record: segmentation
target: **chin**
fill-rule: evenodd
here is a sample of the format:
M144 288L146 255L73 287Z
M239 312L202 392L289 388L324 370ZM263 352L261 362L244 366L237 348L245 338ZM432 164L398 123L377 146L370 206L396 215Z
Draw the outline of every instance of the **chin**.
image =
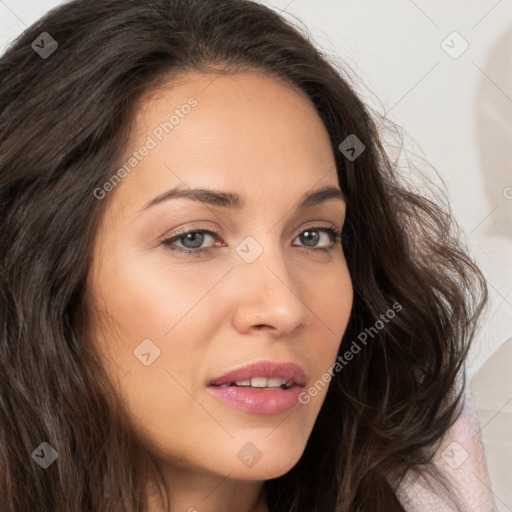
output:
M246 480L263 481L277 478L289 472L296 464L300 458L300 456L297 460L292 460L268 461L264 464L262 460L255 466L252 468L244 470L239 470L235 473L231 473L231 478Z
M230 478L242 480L257 480L262 481L280 477L290 471L296 465L303 453L305 447L295 445L287 447L286 442L274 447L268 442L267 447L261 450L261 458L257 459L258 454L254 451L252 461L248 455L245 463L243 453L240 457L242 463L235 464L225 468L225 474L231 473ZM250 448L246 453L250 453Z

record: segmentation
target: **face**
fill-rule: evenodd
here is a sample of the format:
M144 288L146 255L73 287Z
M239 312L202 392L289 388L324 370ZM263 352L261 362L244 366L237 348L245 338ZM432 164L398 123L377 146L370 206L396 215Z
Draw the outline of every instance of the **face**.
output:
M334 159L326 129L306 97L274 79L256 74L218 75L189 74L141 103L123 164L137 153L121 180L97 193L99 200L109 200L97 235L88 285L91 302L110 322L93 321L91 333L118 393L125 399L134 425L152 455L171 469L228 475L239 480L265 480L288 472L301 456L328 389L322 377L334 363L352 306L352 286L341 243L328 229L342 230L346 205L335 193L339 188ZM238 203L209 195L193 198L193 189L223 192L239 199ZM297 207L305 195L326 187L336 190L304 205ZM316 395L298 400L298 394L323 381ZM190 197L164 196L176 188ZM289 383L286 389L277 388L283 381Z

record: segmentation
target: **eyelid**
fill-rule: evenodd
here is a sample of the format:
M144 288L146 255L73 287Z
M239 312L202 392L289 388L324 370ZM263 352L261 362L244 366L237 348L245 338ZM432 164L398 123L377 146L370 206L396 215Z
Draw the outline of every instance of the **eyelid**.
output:
M220 231L218 227L206 221L197 221L201 224L195 227L195 225L176 230L163 236L161 240L162 241L185 235L190 232L195 231L210 231L218 235ZM339 230L335 223L332 223L328 221L311 221L300 227L294 232L292 240L294 239L304 231L310 228L333 228L340 231L343 229L341 227Z
M328 221L311 221L304 225L302 226L296 230L293 236L293 240L294 239L305 230L313 228L334 228L335 230L339 230L335 223L332 223ZM342 230L340 229L339 229L340 232Z
M178 236L183 236L188 233L192 231L212 231L213 233L218 234L220 230L213 224L208 223L208 221L197 221L201 224L197 226L191 226L181 229L174 230L173 232L166 234L162 237L162 241L167 239L174 238Z

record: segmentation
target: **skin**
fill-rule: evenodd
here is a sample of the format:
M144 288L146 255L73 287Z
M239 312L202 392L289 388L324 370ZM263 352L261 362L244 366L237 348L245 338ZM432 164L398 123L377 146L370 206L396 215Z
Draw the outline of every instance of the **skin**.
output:
M257 74L211 75L190 73L141 101L136 118L136 127L126 149L127 158L146 142L148 134L193 95L199 103L112 191L97 234L89 280L89 294L96 309L109 319L108 325L96 319L91 327L97 348L104 357L105 366L120 395L126 400L134 425L169 485L172 510L207 512L267 512L263 482L287 473L300 459L325 397L327 385L307 403L284 413L264 415L245 411L219 400L206 389L209 380L255 361L295 362L304 368L308 389L334 364L351 309L354 294L342 247L326 231L313 231L320 238L311 242L300 233L319 224L342 230L346 205L341 199L332 199L301 212L294 207L303 194L328 184L339 189L334 157L326 129L307 97L272 77ZM243 210L232 210L183 198L169 200L141 211L146 203L180 183L188 188L209 188L242 194L247 204ZM212 253L196 257L174 252L160 242L189 228L204 229L218 228L216 236L205 234L201 248L212 247ZM263 251L250 265L234 250L248 235L254 238ZM149 339L160 349L160 355L147 367L133 353L144 339ZM248 442L255 444L262 456L251 468L242 463L236 453ZM174 246L193 250L194 242L183 236ZM335 244L330 253L317 249ZM162 510L155 497L152 510Z

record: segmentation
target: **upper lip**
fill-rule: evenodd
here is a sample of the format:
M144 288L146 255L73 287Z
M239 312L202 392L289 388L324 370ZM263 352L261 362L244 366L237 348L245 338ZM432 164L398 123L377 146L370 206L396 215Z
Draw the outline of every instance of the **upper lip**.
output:
M237 381L249 380L254 377L276 378L279 377L287 381L292 380L294 384L304 387L306 382L305 372L301 366L292 362L280 363L269 361L259 361L239 368L229 372L219 377L212 379L209 384L211 386L218 386L224 384L230 384Z

